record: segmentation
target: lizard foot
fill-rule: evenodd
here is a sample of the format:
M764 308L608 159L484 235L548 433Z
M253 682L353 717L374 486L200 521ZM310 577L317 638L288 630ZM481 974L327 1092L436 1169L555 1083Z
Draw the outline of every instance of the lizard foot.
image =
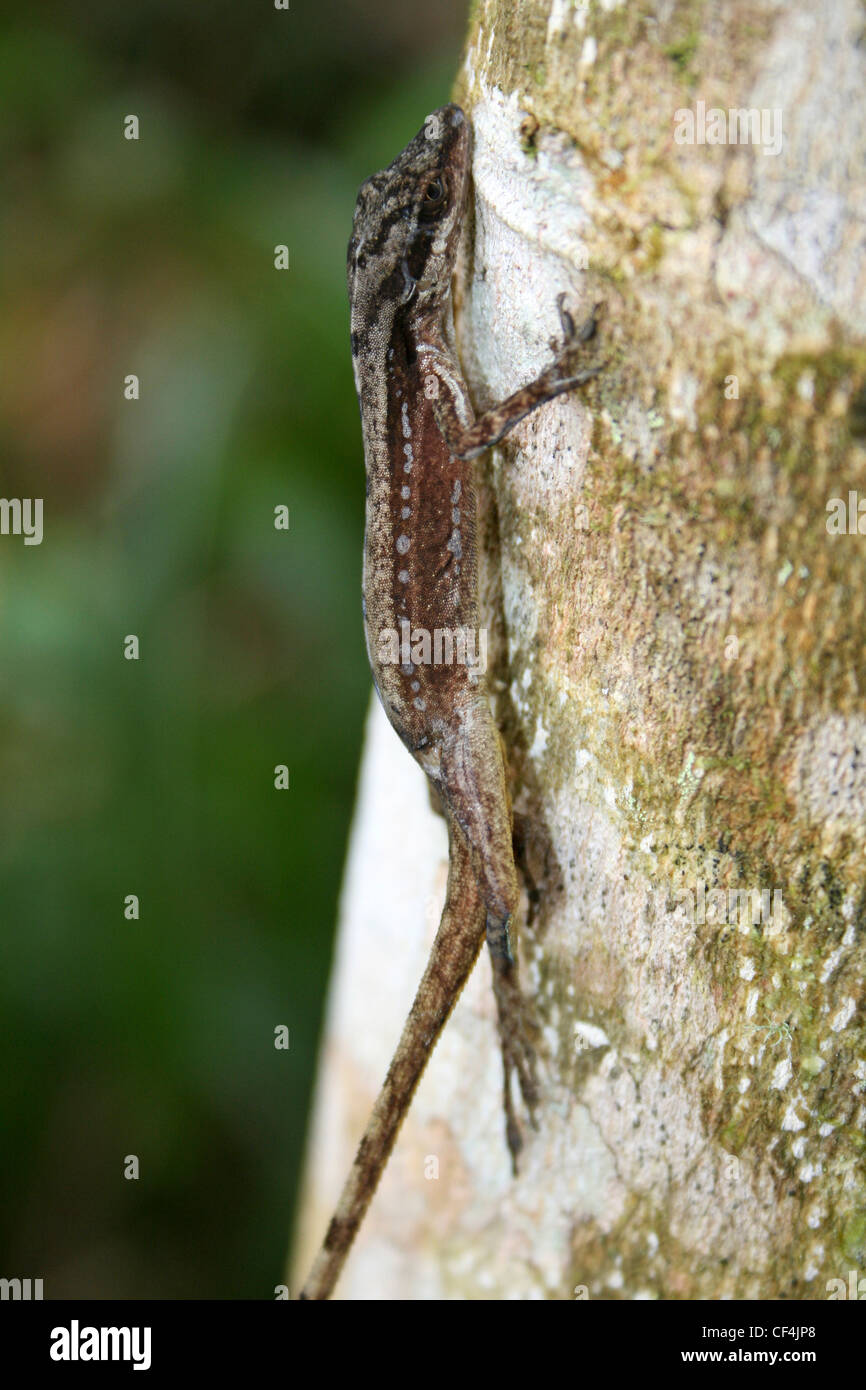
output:
M532 1127L536 1129L535 1111L539 1102L536 1042L538 1030L533 1020L529 1003L520 990L516 963L510 949L507 927L488 918L488 940L493 970L493 980L503 1065L503 1098L506 1126L506 1135L514 1173L518 1171L518 1155L523 1146L523 1130L516 1113L512 1082L515 1077Z
M563 384L568 382L569 387L582 384L598 375L607 363L587 361L587 345L594 336L604 307L602 303L595 304L587 317L578 328L566 305L566 297L563 292L556 299L562 334L562 340L551 339L550 347L554 355L554 362L545 375L550 375L552 386L555 382L559 390L565 389Z

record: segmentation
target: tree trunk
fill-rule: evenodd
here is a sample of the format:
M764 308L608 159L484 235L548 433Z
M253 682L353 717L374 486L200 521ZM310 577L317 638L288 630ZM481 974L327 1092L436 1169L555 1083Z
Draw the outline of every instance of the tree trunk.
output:
M539 894L521 935L521 973L543 1029L543 1107L514 1180L504 1142L494 1005L486 956L480 962L436 1051L339 1288L343 1298L826 1298L866 1266L866 1052L862 1008L866 914L866 188L866 16L859 2L588 7L526 1L478 6L457 91L475 126L474 214L458 289L458 340L477 408L502 398L546 363L562 290L577 317L602 300L606 371L586 396L562 396L530 417L482 464L483 598L492 640L492 689ZM297 1260L304 1267L327 1221L422 971L444 896L446 831L428 807L423 777L375 708L371 721L345 894Z

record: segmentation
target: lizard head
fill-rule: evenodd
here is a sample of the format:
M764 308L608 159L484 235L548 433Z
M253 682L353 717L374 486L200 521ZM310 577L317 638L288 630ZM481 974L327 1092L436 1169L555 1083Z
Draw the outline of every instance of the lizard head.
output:
M353 330L363 330L374 316L377 307L388 304L409 309L413 314L438 309L447 302L468 191L471 147L471 127L459 107L447 104L428 116L421 130L387 169L372 176L360 187L348 252L348 278Z

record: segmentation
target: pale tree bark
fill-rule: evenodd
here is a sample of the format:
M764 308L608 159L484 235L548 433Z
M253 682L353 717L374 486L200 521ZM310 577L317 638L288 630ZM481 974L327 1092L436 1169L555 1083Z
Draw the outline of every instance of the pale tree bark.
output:
M515 1181L505 1151L490 970L482 958L434 1056L339 1290L346 1298L713 1298L821 1299L866 1269L864 961L866 850L866 13L858 0L833 3L600 5L501 1L476 8L457 92L476 129L474 214L458 299L458 341L477 407L499 399L545 364L563 289L576 312L603 300L606 370L586 396L560 397L529 418L481 467L486 611L493 640L493 692L540 895L520 941L522 973L544 1032L544 1106ZM297 1262L305 1266L328 1217L422 970L445 888L445 831L428 808L422 777L376 710L371 723L346 888ZM781 150L753 143L677 143L682 109L701 114L713 132L714 109L765 112L767 143L781 112Z

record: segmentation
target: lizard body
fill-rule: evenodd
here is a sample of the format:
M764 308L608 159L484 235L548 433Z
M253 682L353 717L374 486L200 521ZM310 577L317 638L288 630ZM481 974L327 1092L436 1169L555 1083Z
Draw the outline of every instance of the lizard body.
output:
M594 376L599 368L576 370L583 346L595 327L591 318L578 334L561 308L566 345L545 373L476 420L454 348L451 282L468 196L471 159L471 126L458 106L436 110L391 167L367 180L359 192L348 256L353 365L361 412L367 482L363 601L367 650L379 697L394 728L436 787L449 829L449 873L446 903L425 973L330 1226L300 1298L329 1297L381 1174L428 1058L487 937L492 963L503 1058L507 1140L514 1160L522 1142L510 1085L515 1074L531 1118L537 1098L534 1064L508 931L518 902L510 810L501 745L484 688L476 563L476 500L472 460L538 405Z

